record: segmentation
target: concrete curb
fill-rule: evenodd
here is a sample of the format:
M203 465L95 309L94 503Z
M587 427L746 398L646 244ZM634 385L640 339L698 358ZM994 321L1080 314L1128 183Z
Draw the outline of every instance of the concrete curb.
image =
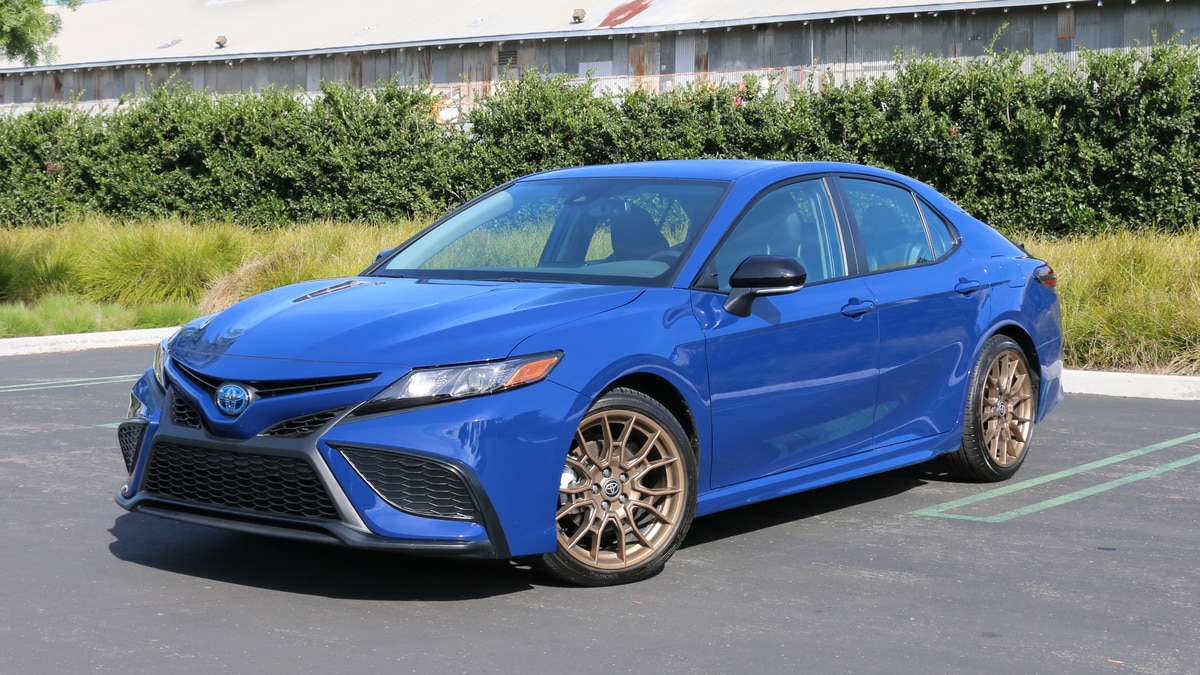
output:
M1065 370L1063 374L1063 388L1069 394L1087 394L1118 397L1143 398L1192 401L1200 401L1200 377L1157 375L1127 373ZM173 334L177 327L67 335L0 339L0 357L78 351L109 348L154 345Z
M154 345L176 332L178 327L161 328L35 337L6 338L0 340L0 357L78 351L107 348Z
M1134 373L1066 370L1063 375L1063 387L1067 394L1075 393L1120 397L1200 401L1200 377L1140 374Z

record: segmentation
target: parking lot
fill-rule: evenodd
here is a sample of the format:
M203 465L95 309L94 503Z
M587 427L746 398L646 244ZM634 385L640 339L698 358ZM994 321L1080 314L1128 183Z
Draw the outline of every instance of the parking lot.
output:
M112 427L124 417L128 387L153 357L150 347L0 358L0 673L154 672L305 673L445 672L716 673L818 672L1197 673L1200 655L1200 403L1074 395L1037 429L1032 453L1014 482L985 485L949 481L931 467L912 468L699 519L663 574L642 583L600 590L562 587L515 563L417 559L224 532L122 512L111 499L125 475Z

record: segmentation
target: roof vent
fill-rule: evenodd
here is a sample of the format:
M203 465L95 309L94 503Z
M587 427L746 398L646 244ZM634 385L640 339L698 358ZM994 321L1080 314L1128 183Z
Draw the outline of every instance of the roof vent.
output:
M586 16L586 11L583 9L575 9L572 13L572 23L578 24L583 22Z
M224 48L227 43L227 39L225 35L218 35L215 40L216 46L218 48Z

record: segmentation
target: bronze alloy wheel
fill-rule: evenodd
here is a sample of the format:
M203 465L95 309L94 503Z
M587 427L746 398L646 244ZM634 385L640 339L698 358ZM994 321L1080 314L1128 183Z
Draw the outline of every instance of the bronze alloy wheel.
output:
M1019 463L1027 448L1033 423L1033 400L1031 379L1028 366L1019 352L1010 349L1002 352L995 357L988 369L983 394L980 398L980 418L983 428L983 441L988 455L997 466L1006 468Z
M947 469L963 479L983 481L1002 481L1014 475L1024 460L1030 444L1037 407L1037 385L1036 374L1020 346L1010 338L1000 335L988 341L977 360L971 380L965 414L961 448L945 456Z
M558 549L543 560L549 572L572 583L602 585L632 581L657 574L681 541L695 513L695 457L678 422L661 405L639 392L618 389L603 397L584 418L576 432L561 476L556 517Z

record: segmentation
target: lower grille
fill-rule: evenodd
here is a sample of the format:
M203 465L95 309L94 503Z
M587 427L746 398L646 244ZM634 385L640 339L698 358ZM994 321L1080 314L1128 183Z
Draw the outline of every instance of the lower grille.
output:
M294 418L276 424L264 431L259 435L289 438L297 438L306 436L317 430L336 417L344 408L335 409Z
M127 472L131 474L136 463L140 448L146 428L146 423L141 421L125 422L119 425L117 432L118 440Z
M198 503L272 514L314 519L337 520L338 515L331 499L312 467L302 459L231 452L159 442L152 448L142 490L147 492Z
M202 429L201 416L189 402L177 393L172 395L171 413L173 422L180 425L195 429Z
M339 448L341 453L358 473L383 499L396 508L415 515L458 520L478 520L480 515L468 488L459 473L448 465L422 458L394 453L354 449Z

